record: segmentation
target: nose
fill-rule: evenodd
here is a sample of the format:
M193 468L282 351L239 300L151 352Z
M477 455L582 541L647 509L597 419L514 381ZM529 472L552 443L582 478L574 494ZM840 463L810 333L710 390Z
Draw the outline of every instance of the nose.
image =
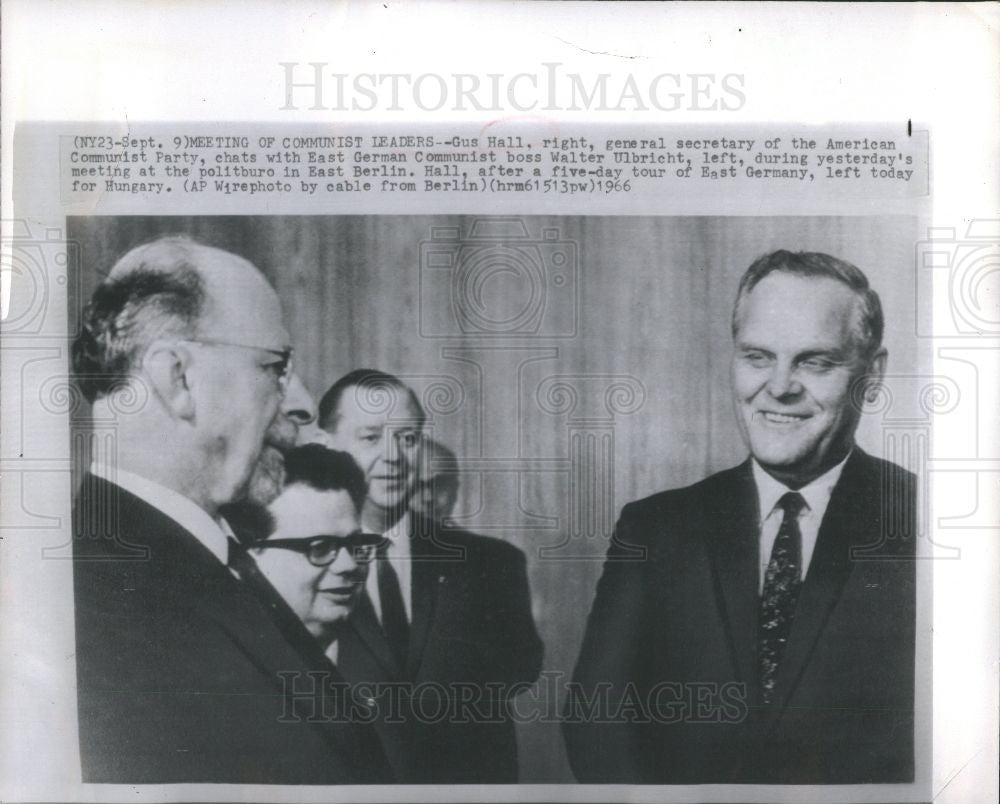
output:
M396 434L387 431L386 436L383 440L384 444L384 460L388 463L400 463L402 456L402 452Z
M767 389L769 394L776 399L798 395L803 388L795 375L792 364L779 361L774 365L767 382Z
M361 566L355 559L351 548L347 547L343 547L338 553L334 562L328 566L328 572L332 574L344 576L356 574Z
M311 395L297 374L293 374L290 378L288 388L281 405L281 412L284 417L301 428L313 423L317 417L317 408Z

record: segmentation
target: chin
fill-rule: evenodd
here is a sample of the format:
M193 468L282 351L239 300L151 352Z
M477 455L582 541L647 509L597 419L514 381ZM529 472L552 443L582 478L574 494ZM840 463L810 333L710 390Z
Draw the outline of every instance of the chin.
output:
M284 480L284 460L282 454L273 448L265 447L252 472L246 487L248 497L253 501L266 506L272 502L278 495L282 488Z
M751 452L758 463L763 467L793 474L796 470L807 466L811 463L809 450L805 448L795 449L775 449L773 445L765 445L760 449L751 443Z
M325 613L321 621L320 630L324 633L331 634L336 634L344 625L350 612L348 610L338 609L338 610Z
M383 498L372 501L377 507L385 511L397 511L401 508L406 507L406 497L403 495L395 495L390 498Z
M808 450L788 449L783 450L764 447L760 449L754 449L753 454L761 464L792 467L808 461Z
M805 460L818 451L817 441L806 433L778 433L758 429L750 431L749 443L754 455L762 462L767 459L776 463L793 463Z

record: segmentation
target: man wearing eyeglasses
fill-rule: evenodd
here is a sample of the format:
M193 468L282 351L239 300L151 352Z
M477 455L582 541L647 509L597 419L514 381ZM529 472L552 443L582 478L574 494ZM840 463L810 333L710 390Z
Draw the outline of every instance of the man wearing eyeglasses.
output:
M361 519L365 530L384 535L362 597L338 643L338 666L348 681L383 691L376 708L386 716L375 723L399 780L415 783L514 783L518 781L516 737L510 709L511 700L538 678L543 648L533 620L524 554L511 544L446 525L410 510L418 480L425 415L416 394L395 375L359 368L334 383L319 404L319 423L330 435L333 446L350 453L364 472L368 488Z
M249 542L247 547L261 573L327 655L335 660L336 639L361 595L377 546L384 539L381 535L362 532L358 513L365 499L366 485L362 472L348 454L331 450L315 443L294 449L285 455L285 486L268 508L273 522L270 532Z
M169 236L131 250L120 259L94 293L73 346L73 364L79 388L92 404L95 427L114 436L94 439L94 462L82 482L74 510L74 571L79 732L83 782L96 783L359 783L385 781L384 767L349 747L373 738L370 728L359 723L318 721L286 697L281 672L306 675L316 668L291 644L229 560L235 540L219 508L246 493L267 434L280 411L291 381L291 351L277 296L254 265L230 253Z

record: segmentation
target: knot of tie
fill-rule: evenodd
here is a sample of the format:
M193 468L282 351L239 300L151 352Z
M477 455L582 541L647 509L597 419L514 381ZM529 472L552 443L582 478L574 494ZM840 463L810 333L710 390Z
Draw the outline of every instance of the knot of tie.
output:
M228 557L227 566L238 574L241 579L246 580L249 570L254 564L247 551L246 547L231 537L227 538L228 546Z
M235 567L240 561L244 553L244 549L233 537L227 538L228 552L228 566Z
M784 494L778 501L778 505L784 512L786 516L797 517L806 506L806 501L799 492L791 491Z

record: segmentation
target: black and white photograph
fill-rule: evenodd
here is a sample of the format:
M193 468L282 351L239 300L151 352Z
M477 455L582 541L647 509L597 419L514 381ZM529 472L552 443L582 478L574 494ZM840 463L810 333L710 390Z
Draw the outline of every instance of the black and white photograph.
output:
M103 217L68 220L84 277L72 364L91 415L79 414L73 442L83 450L73 539L80 747L84 781L124 783L409 784L628 783L870 784L914 781L918 428L892 428L887 399L924 361L911 338L920 306L907 270L916 217L682 218L670 217L274 216L181 218Z
M1000 256L998 4L628 3L295 0L211 3L8 0L0 11L0 798L5 804L194 802L622 802L853 804L998 802L1000 624L997 398L1000 394Z

